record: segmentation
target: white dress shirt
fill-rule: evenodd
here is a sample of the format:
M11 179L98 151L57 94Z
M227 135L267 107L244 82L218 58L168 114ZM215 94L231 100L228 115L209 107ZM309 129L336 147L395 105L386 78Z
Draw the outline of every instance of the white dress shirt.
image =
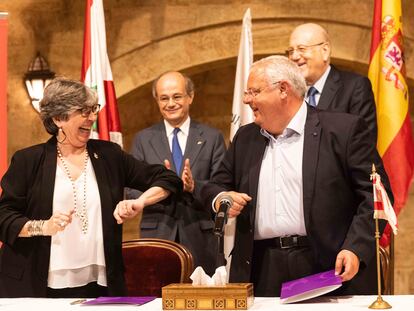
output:
M177 134L178 141L182 152L184 156L186 145L187 139L189 134L190 122L190 117L188 117L184 123L180 126L180 130ZM165 127L170 149L172 152L172 144L173 136L174 136L173 132L175 128L169 124L165 119L164 121Z
M265 150L261 166L259 180L256 210L254 238L257 240L292 235L306 235L303 207L302 166L304 135L304 129L307 113L307 105L303 103L298 111L289 123L283 133L276 138L263 129L261 131L262 135L269 139L269 143Z
M331 66L328 66L328 67L324 73L319 79L319 80L312 85L318 92L314 95L316 104L317 107L325 84L328 76L331 69ZM307 104L309 101L308 97L307 96L304 100Z

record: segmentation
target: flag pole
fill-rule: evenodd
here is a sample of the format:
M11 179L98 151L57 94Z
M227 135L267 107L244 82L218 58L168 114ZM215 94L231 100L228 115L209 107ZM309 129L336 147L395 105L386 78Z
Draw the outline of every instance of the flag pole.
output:
M379 246L380 234L379 230L378 217L375 217L375 232L376 248L376 252L377 274L377 278L378 294L377 299L368 307L371 309L389 309L393 307L387 302L382 299L381 290L381 280L380 259L380 253ZM371 178L373 179L376 173L375 165L373 163L372 166L372 173Z

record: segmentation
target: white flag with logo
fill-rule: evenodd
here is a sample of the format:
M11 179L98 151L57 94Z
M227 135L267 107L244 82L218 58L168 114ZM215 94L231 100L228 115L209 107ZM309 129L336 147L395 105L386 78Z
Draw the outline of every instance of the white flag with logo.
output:
M248 105L243 104L243 98L245 89L246 89L249 71L253 61L253 47L251 27L251 16L250 9L247 9L244 15L243 20L239 51L237 63L234 91L232 110L232 119L230 133L230 142L240 126L253 122L254 118L252 111Z
M253 45L251 27L251 16L250 9L247 9L244 15L243 20L237 64L232 111L232 116L230 134L230 142L233 138L240 126L253 122L254 118L251 108L243 103L244 90L246 89L249 71L253 61ZM230 254L233 249L236 225L236 218L229 218L228 222L225 228L224 243L224 252L227 262L226 268L227 272L227 279L229 276L231 258Z

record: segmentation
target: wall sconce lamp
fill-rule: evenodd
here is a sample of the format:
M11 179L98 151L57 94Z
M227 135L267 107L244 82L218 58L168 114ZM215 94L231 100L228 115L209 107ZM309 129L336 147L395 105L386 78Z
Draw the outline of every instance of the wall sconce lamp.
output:
M38 112L40 111L39 106L39 102L43 97L43 93L44 89L50 82L55 76L55 73L51 71L46 60L38 52L34 60L30 63L27 71L24 76L25 84L33 106Z

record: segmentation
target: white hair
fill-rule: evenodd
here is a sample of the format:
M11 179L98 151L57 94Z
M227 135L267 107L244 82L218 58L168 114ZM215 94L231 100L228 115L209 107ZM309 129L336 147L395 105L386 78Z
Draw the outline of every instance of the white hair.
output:
M284 56L274 55L259 60L253 63L251 68L251 72L257 70L262 70L266 77L269 84L275 83L282 80L288 81L297 95L302 98L306 95L307 87L306 82L297 65Z

